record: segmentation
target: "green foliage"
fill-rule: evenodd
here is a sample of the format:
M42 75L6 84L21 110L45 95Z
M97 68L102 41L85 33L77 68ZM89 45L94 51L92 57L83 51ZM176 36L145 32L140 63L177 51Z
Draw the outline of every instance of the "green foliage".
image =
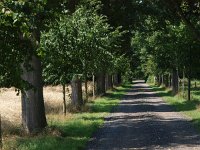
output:
M118 48L120 38L123 33L120 32L119 29L113 30L107 22L106 16L98 15L97 12L98 9L92 9L88 10L84 7L80 6L72 15L61 15L59 20L54 23L49 31L42 34L41 44L42 48L38 51L41 56L44 57L44 65L45 63L44 76L45 80L51 83L65 83L71 79L74 74L83 74L85 78L92 75L92 74L102 70L106 71L113 66L112 61L115 57L115 52L113 52L113 49ZM109 67L105 70L105 66Z
M193 58L194 47L198 47L199 44L193 42L190 34L188 34L189 32L187 26L182 23L184 22L180 22L179 24L174 25L173 22L166 21L166 24L162 30L158 29L160 28L155 28L155 24L157 24L157 22L155 22L154 18L150 17L149 17L145 20L146 28L150 31L147 35L145 31L136 31L134 36L132 40L133 49L135 50L135 54L139 57L139 64L138 68L143 71L145 75L151 74L152 75L156 75L162 73L171 72L172 69L175 68L183 69L185 67L187 71L188 69L188 64L192 63L191 64L194 69L197 65L197 62L200 62L196 59L193 59L193 61L189 60L189 49L191 49L191 44L192 46L192 56ZM198 55L200 54L195 53Z
M28 63L32 55L37 55L36 51L39 47L40 39L40 32L47 29L50 20L52 20L56 18L58 12L59 12L57 8L62 8L61 5L63 3L61 0L57 1L56 5L50 5L56 3L51 0L43 0L45 1L37 0L33 1L15 0L17 1L9 0L4 0L0 2L0 54L1 52L0 67L1 70L0 75L0 86L14 86L18 88L22 88L24 86L20 76L22 72L20 65L24 62L24 66L27 70L31 69Z
M199 14L197 6L197 1L190 2L188 1L178 1L142 1L140 5L147 9L148 11L140 13L140 18L141 26L137 26L137 30L134 31L132 41L133 56L137 62L133 66L135 69L134 74L138 75L142 74L145 76L150 75L154 75L170 73L173 68L177 68L180 72L185 69L187 77L190 65L194 71L192 71L192 76L194 77L199 74L199 70L197 66L199 66L199 60L195 58L200 56L198 49L199 45L195 36L198 32L198 25L197 21L198 17L193 14ZM192 60L189 59L190 51L191 48L191 54Z

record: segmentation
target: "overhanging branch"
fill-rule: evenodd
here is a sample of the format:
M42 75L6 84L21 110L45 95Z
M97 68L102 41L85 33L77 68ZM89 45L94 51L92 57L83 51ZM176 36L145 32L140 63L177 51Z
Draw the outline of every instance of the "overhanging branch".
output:
M167 0L168 4L170 2L172 7L175 7L176 10L178 15L179 15L182 20L187 26L191 31L193 35L196 40L200 41L200 33L199 32L191 22L184 14L182 10L178 4L176 0L171 0L169 1Z

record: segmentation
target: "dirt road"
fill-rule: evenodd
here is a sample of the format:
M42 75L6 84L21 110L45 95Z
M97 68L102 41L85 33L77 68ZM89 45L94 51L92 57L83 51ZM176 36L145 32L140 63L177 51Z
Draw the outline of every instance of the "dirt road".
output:
M189 121L179 113L173 111L173 109L169 106L159 97L145 84L140 81L136 81L132 89L127 93L125 97L121 102L119 106L115 110L106 120L105 124L95 135L95 136L88 144L87 150L128 150L126 149L135 150L175 150L200 150L200 136Z

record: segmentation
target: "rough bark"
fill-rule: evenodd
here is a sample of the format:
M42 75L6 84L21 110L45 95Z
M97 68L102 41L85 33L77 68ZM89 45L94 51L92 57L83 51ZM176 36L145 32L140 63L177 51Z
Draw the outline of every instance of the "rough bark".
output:
M28 62L32 69L33 70L29 71L22 65L23 72L22 77L23 80L27 82L32 86L31 89L26 89L22 90L22 98L21 96L22 104L22 124L25 129L28 133L35 132L36 132L46 127L47 125L45 113L44 101L43 96L43 92L42 73L42 69L40 60L35 56L33 55L31 60Z
M108 80L108 87L111 89L113 89L113 84L112 75L109 75Z
M0 150L1 150L3 146L2 139L2 131L1 118L1 113L0 115Z
M191 71L192 73L191 64L192 59L191 56L192 58L191 53L191 46L189 49L189 58L188 69L189 67L188 74L188 101L192 100L191 99Z
M65 84L63 84L63 113L65 116L67 111L66 100L66 95Z
M113 87L112 76L108 74L107 73L105 80L105 84L106 82L105 87L106 85L106 90L114 88Z
M150 75L146 75L144 79L145 81L145 83L147 83L149 76Z
M161 75L158 75L158 86L161 86L162 82Z
M72 105L78 109L83 105L82 90L82 83L80 79L79 80L78 76L75 76L72 81L71 83L72 91L71 100L72 98Z
M170 73L168 77L169 79L169 87L172 87L172 77Z
M183 68L183 73L182 86L182 90L184 96L185 86L185 70Z
M88 99L88 83L86 78L85 80L85 100L87 103Z
M100 73L96 76L97 78L97 93L98 95L102 95L105 94L106 90L105 89L105 74L104 73Z
M113 84L114 86L118 86L119 85L118 80L119 82L118 77L118 76L119 75L115 74L113 76Z
M169 87L169 80L168 75L164 75L164 85L165 87Z
M164 85L164 75L162 73L161 78L161 85Z
M159 85L159 77L160 76L156 75L155 80L155 84L158 85Z
M121 84L122 82L122 77L120 73L117 74L118 78L118 84Z
M108 74L106 74L105 77L105 90L107 91L109 89L108 84Z
M156 76L154 76L154 85L156 85L157 81L156 80Z
M92 76L93 89L93 101L96 97L96 88L95 75Z
M189 74L188 79L188 101L192 100L191 99L191 78Z
M177 94L178 92L178 87L179 89L178 83L179 85L178 78L178 70L174 68L172 72L172 88L173 94Z

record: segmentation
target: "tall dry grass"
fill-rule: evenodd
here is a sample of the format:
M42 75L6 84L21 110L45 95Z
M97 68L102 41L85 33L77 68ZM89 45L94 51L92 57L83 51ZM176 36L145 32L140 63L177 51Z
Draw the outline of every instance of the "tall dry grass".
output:
M12 133L19 132L21 125L21 94L17 95L17 93L14 88L1 88L0 91L0 112L2 116L2 126L4 133L8 134ZM54 116L61 115L62 113L62 107L63 97L62 88L61 84L56 86L46 86L43 88L44 92L44 98L46 114L47 114L47 120L49 118L48 116ZM71 93L71 87L72 86L68 85L66 86L66 90L67 92L69 88L69 92L66 93L67 102L69 105L70 101L69 96ZM88 87L88 92L92 94L92 84L93 83L89 82ZM82 87L84 94L84 83Z

